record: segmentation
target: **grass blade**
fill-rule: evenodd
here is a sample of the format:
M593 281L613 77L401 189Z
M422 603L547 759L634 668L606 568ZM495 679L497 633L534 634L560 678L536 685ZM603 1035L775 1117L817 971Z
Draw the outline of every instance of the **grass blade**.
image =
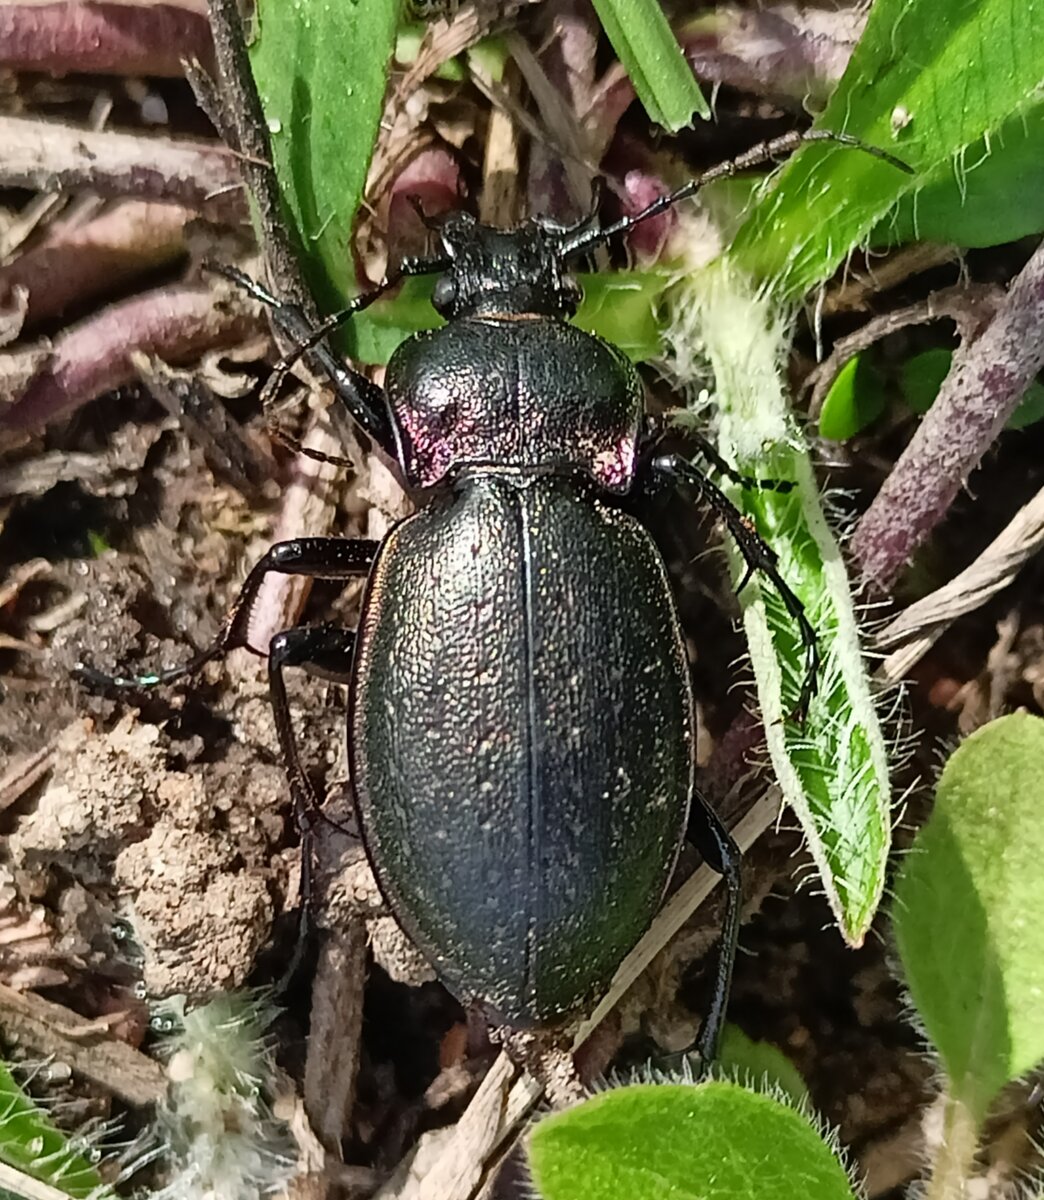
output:
M694 114L710 119L710 109L669 25L658 0L593 0L596 12L650 119L672 133L691 124Z
M368 0L364 3L329 3L325 0L260 0L257 11L258 35L250 50L251 63L269 127L275 168L286 207L307 252L302 267L319 307L327 312L338 307L355 291L351 236L380 119L390 59L394 45L399 5L395 0Z

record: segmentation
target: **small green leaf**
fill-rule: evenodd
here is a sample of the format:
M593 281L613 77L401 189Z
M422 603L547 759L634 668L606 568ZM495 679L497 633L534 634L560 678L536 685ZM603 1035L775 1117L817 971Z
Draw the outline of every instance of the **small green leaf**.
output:
M893 913L897 943L912 1000L950 1078L949 1092L981 1122L1001 1087L1034 1068L1044 1057L1044 922L1044 823L1041 819L1044 719L1017 712L992 722L967 738L948 761L938 785L934 810L902 863Z
M511 57L507 42L503 38L494 36L481 40L467 51L468 62L475 67L479 74L498 83L503 81L504 73Z
M922 415L928 411L949 371L953 352L942 348L934 348L913 356L902 365L899 378L900 390L905 401L913 412Z
M900 373L900 389L907 404L913 412L922 415L931 407L949 371L953 352L942 348L933 348L912 357L904 363ZM1018 408L1006 424L1008 430L1018 430L1029 426L1044 418L1044 385L1035 381L1028 388Z
M729 1024L724 1028L716 1066L724 1075L734 1077L737 1081L757 1090L779 1089L793 1104L800 1104L808 1100L808 1089L798 1069L784 1053L769 1042L752 1040L737 1026Z
M838 374L825 397L819 420L819 435L829 440L842 441L849 439L873 423L885 409L886 403L883 380L866 353L853 355Z
M22 1091L6 1065L0 1061L0 1160L28 1175L49 1184L72 1197L98 1197L113 1195L104 1185L97 1171L71 1142Z
M303 269L316 302L322 311L334 311L356 290L351 245L353 226L380 120L389 65L394 48L399 8L398 0L332 3L327 0L258 0L257 13L258 36L250 51L251 63L269 127L275 168L282 195L305 252Z
M604 338L619 348L634 361L642 361L662 354L662 331L656 318L659 301L675 276L662 272L648 271L593 274L579 277L585 297L575 320L579 326Z
M820 143L803 147L766 191L732 247L736 261L758 279L772 282L783 296L799 297L831 273L852 249L862 244L899 199L957 161L966 161L976 143L1039 108L1038 90L1044 75L1044 0L1027 0L1015 6L1006 0L877 0L844 75L817 127L848 133L900 156L916 170L913 178L864 152Z
M1010 430L1018 430L1036 423L1044 417L1044 385L1035 380L1027 390L1019 406L1008 421L1006 427Z
M395 295L388 299L382 299L351 319L351 330L354 359L360 363L385 365L394 351L405 339L418 332L438 327L444 322L431 305L431 298L434 281L431 276L418 276L404 280Z
M969 147L958 162L946 162L901 200L896 208L875 227L871 239L875 245L898 245L914 241L951 243L964 247L989 247L1044 232L1044 106L1038 104L1005 123L999 131Z
M735 1084L721 1081L692 1085L639 1085L613 1090L538 1122L530 1138L529 1157L534 1180L543 1200L752 1200L852 1200L853 1191L845 1169L807 1116L762 1093L751 1092Z
M606 338L636 362L659 355L662 348L662 336L656 317L657 303L673 277L666 273L650 272L619 272L580 276L585 297L575 322L581 327ZM431 305L432 277L415 277L404 281L394 298L380 301L354 318L352 325L356 359L363 363L384 364L402 341L415 333L439 326L443 322Z
M659 0L593 0L597 15L613 47L650 119L672 133L691 124L694 112L706 120L711 117L710 109L697 84L692 71L667 21Z
M99 558L113 548L104 533L90 527L87 531L87 537L89 556L93 558Z
M412 65L416 60L427 31L422 23L410 23L400 27L396 38L394 58L398 65ZM459 58L451 57L440 63L434 73L434 77L451 82L462 82L468 77Z

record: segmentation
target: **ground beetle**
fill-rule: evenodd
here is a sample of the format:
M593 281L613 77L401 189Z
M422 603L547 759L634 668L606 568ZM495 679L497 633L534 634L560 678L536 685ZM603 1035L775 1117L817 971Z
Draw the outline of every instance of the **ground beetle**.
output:
M666 482L704 501L722 518L751 569L767 572L799 627L809 660L803 702L815 687L816 639L798 600L776 572L772 552L703 472L679 455L662 453L663 422L646 417L642 383L620 350L568 323L581 297L568 265L595 246L691 195L706 181L763 162L811 137L860 144L842 135L816 131L766 142L603 230L592 217L567 227L539 217L510 232L485 226L461 211L431 222L443 245L438 257L405 260L383 285L325 321L280 362L265 391L270 396L298 358L316 349L352 417L394 464L422 507L378 541L309 537L275 544L251 570L215 642L183 667L136 678L92 677L133 687L170 682L245 641L249 615L263 577L271 571L331 579L367 576L359 628L296 627L273 637L267 662L277 729L297 810L304 824L319 803L298 759L282 672L294 665L349 683L349 746L352 786L369 859L392 911L458 998L483 1004L492 1020L518 1026L554 1025L596 998L657 911L687 826L707 862L726 878L727 902L714 997L700 1037L700 1052L712 1057L719 1038L736 944L740 897L739 850L693 783L695 721L686 653L664 563L648 532L631 512L641 491ZM325 334L407 276L437 273L432 303L448 323L405 340L389 361L384 391L321 346ZM298 315L246 277L225 271L280 313ZM729 469L702 439L696 445L720 471Z

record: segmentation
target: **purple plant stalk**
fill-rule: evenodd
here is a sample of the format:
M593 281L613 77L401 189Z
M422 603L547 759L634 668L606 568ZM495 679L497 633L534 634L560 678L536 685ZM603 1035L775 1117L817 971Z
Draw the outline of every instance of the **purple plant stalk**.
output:
M165 361L188 361L212 346L232 345L263 330L263 320L256 307L223 282L214 286L188 285L160 288L111 306L58 334L47 358L6 409L0 407L0 429L38 429L55 420L66 417L84 404L137 378L129 356L134 349L159 356Z
M237 224L244 216L245 206L239 163L232 151L215 143L197 142L156 136L89 130L65 123L0 115L0 187L48 191L92 191L106 197L126 197L175 203L194 208L210 220Z
M1015 279L992 320L975 342L964 342L955 353L950 370L931 409L858 526L849 548L864 577L883 590L889 589L910 558L947 514L961 488L1006 424L1044 362L1044 242Z
M178 205L126 199L114 203L97 216L81 224L64 223L53 227L42 242L0 268L0 305L20 286L28 291L26 326L60 316L66 308L107 293L139 275L176 260L188 252L183 228L197 215L195 211Z
M128 3L124 0L97 0L91 3L0 3L0 68L61 74L72 73L180 77L184 74L182 59L195 58L206 64L214 58L206 10L198 3Z

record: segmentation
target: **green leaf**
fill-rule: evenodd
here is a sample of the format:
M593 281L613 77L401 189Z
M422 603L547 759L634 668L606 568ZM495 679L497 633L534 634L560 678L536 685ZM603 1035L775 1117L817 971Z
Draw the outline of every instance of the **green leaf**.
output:
M711 117L710 109L699 88L689 65L667 21L659 0L593 0L597 15L613 47L650 119L672 133L691 124L694 112L706 120Z
M900 387L904 400L913 412L923 415L932 405L949 371L953 353L943 348L933 348L912 357L903 364L900 374ZM1034 381L1028 388L1019 406L1006 424L1008 430L1018 430L1029 426L1044 418L1044 385Z
M902 365L899 378L900 390L905 401L913 412L922 415L929 410L949 371L953 352L942 348L934 348L913 356Z
M6 1065L0 1060L0 1160L34 1178L47 1183L73 1197L93 1197L112 1196L96 1170L67 1135L59 1130L20 1088Z
M394 297L380 300L351 319L353 358L359 363L385 365L394 351L405 339L418 332L435 328L444 323L432 306L431 298L434 281L432 277L418 276L404 280Z
M656 317L657 303L674 276L651 271L606 273L580 276L585 298L576 319L578 325L607 339L636 362L658 355L662 349L662 336ZM405 280L394 298L380 301L354 318L352 326L356 359L363 363L384 364L402 341L415 333L440 326L442 320L431 306L432 278L417 277Z
M769 1042L752 1040L737 1026L728 1023L724 1029L715 1068L727 1077L731 1076L749 1088L762 1091L778 1090L784 1094L792 1104L798 1105L808 1100L808 1089L803 1078L794 1063L780 1050Z
M823 511L813 466L790 411L777 368L787 351L787 326L770 298L724 260L691 276L671 292L669 302L675 317L671 338L681 360L692 357L693 345L702 349L714 371L718 450L743 475L794 482L791 492L745 489L724 481L721 487L778 556L778 571L802 604L816 634L822 663L818 689L802 722L794 719L806 670L800 630L773 583L759 572L739 594L772 767L785 799L798 815L842 936L852 945L862 944L883 892L891 832L889 760L860 643L855 609L841 551ZM736 583L746 575L746 564L733 546L728 553Z
M1044 106L1038 104L1005 123L991 137L977 141L957 161L945 163L903 197L896 208L875 227L870 240L876 245L897 245L913 241L951 243L965 247L988 247L1044 232Z
M984 137L1032 110L1044 73L1044 0L1026 0L1018 5L1002 0L877 0L847 69L817 127L846 132L899 155L916 170L914 178L860 151L818 143L804 147L780 173L740 232L732 252L736 261L758 279L773 282L783 296L798 297L829 275L852 249L860 245L900 198L955 161Z
M543 1200L736 1200L851 1200L853 1193L847 1172L806 1115L762 1093L749 1092L736 1084L718 1081L697 1085L640 1085L612 1090L537 1123L530 1138L529 1157L534 1180Z
M251 63L269 127L275 167L282 196L306 254L302 267L319 308L327 312L338 308L355 290L351 241L353 226L380 120L389 64L394 49L399 0L331 3L326 0L259 0L257 11L258 36L250 51Z
M1017 712L992 722L967 738L948 761L938 785L934 809L902 863L893 912L897 944L912 1000L950 1078L949 1092L981 1122L1001 1087L1034 1068L1044 1057L1044 870L1044 823L1041 819L1044 719Z
M579 277L585 297L576 318L577 324L611 342L636 362L659 356L662 352L662 332L656 317L659 301L675 276L662 272L648 271L593 274Z
M874 422L886 408L886 401L883 380L866 353L859 353L848 360L835 379L828 392L820 412L819 435L829 440L842 441L849 439Z

